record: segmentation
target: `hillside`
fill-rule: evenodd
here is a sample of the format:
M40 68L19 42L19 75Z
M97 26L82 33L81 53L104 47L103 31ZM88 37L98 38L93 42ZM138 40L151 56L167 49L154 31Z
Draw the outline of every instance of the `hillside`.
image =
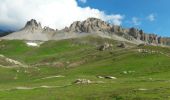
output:
M126 42L117 41L112 39L104 38L94 35L90 35L92 36L87 36L78 38L66 39L58 41L53 41L53 40L44 42L40 41L7 40L0 41L0 54L6 57L27 65L29 67L9 67L11 68L0 67L0 89L0 99L3 100L48 100L168 100L170 91L169 87L170 67L170 62L169 64L170 56L170 47L165 47L146 45L136 45L132 43ZM38 46L34 45L28 45L29 42L38 44Z

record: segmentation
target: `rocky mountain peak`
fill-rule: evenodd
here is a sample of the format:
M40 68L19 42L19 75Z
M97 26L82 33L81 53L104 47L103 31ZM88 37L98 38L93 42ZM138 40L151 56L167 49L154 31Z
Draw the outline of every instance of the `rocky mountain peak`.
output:
M26 23L25 27L18 32L14 32L14 33L10 35L5 37L6 38L13 38L18 39L16 38L23 39L34 40L38 39L39 41L39 37L44 37L40 40L46 40L56 38L63 38L74 37L82 35L78 33L87 33L93 34L97 33L97 35L99 35L103 37L109 37L117 40L134 42L135 44L138 43L144 43L158 45L163 44L170 45L170 38L163 38L159 36L158 35L145 33L144 31L136 28L124 28L120 26L114 25L112 25L100 19L94 18L88 18L87 20L81 21L76 21L71 24L70 27L66 27L62 30L55 30L51 28L47 27L42 28L41 24L39 23L34 19L32 19ZM77 33L75 34L68 34L70 33ZM32 34L32 33L36 33L37 34ZM27 34L22 34L25 33ZM45 33L47 34L44 34ZM60 33L62 34L59 34Z
M84 21L87 22L93 23L98 21L99 22L105 22L100 19L96 18L89 18L86 20Z
M36 21L35 19L31 19L31 20L27 22L24 28L24 29L29 30L35 30L42 29L42 28L41 24Z
M109 32L111 30L112 26L109 24L99 19L95 18L88 18L87 20L80 22L81 21L77 21L72 24L71 25L69 28L70 31L73 32L79 32L82 33L80 32L89 33L96 32L94 33L101 32Z

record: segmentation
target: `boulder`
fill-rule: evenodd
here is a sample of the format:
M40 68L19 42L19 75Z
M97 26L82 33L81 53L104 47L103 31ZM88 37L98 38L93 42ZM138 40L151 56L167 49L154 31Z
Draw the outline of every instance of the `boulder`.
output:
M118 79L116 77L110 76L97 76L97 78L104 79L104 78L107 79Z
M126 44L125 43L121 43L117 46L121 48L126 48Z
M98 49L98 50L103 51L110 49L114 46L113 45L108 43L104 43L104 44L99 46Z
M78 79L73 83L78 84L88 84L92 83L90 80L86 79Z
M108 79L118 79L116 77L110 76L106 76L103 78Z

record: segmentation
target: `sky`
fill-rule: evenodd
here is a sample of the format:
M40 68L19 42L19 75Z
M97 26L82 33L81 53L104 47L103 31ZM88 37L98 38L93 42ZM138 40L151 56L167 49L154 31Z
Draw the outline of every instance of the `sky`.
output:
M32 19L36 19L38 21L44 26L48 26L52 28L58 29L62 29L66 26L68 27L71 23L78 20L78 21L82 21L90 17L92 17L99 18L112 24L119 25L126 28L135 27L143 30L148 33L155 33L162 36L170 36L169 28L170 24L170 11L168 11L170 2L170 0L0 0L0 29L5 29L16 30L22 28L28 20Z

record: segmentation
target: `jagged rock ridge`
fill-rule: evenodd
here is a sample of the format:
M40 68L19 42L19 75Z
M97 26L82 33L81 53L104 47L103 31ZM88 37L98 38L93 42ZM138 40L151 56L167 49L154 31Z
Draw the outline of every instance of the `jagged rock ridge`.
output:
M1 38L4 39L9 39L11 40L15 39L26 40L40 40L45 41L50 40L50 39L52 36L56 31L50 28L45 26L43 29L40 22L39 24L36 20L32 19L26 23L25 27L20 30L20 31L12 33L4 37Z
M90 18L82 22L78 21L77 21L72 24L71 25L69 28L70 31L73 32L83 32L87 33L98 32L110 32L112 30L112 26L109 24L99 19L94 18Z
M137 28L131 28L127 29L120 27L122 26L112 25L107 23L99 19L95 18L90 18L82 22L78 21L74 22L69 28L70 33L71 32L88 33L97 33L99 32L111 34L115 34L126 39L131 41L134 40L140 41L150 44L167 44L166 41L167 43L169 39L166 39L159 36L155 34L150 34L146 33L145 34L143 30L135 29Z
M51 40L65 39L69 38L78 37L86 34L81 34L83 33L90 34L94 34L102 36L106 36L115 39L115 37L118 37L117 40L124 41L129 41L135 43L145 43L158 45L165 44L170 44L170 39L168 38L163 38L159 36L158 35L145 33L143 30L141 30L134 28L130 28L128 29L120 27L122 26L113 25L96 18L88 18L87 20L80 22L82 21L77 21L72 23L70 26L71 27L65 27L64 29L60 30L55 30L46 26L43 28L40 23L39 24L36 20L32 19L26 23L25 27L19 31L17 32L15 32L7 36L3 37L3 39L14 39L33 40L40 40L44 41Z

